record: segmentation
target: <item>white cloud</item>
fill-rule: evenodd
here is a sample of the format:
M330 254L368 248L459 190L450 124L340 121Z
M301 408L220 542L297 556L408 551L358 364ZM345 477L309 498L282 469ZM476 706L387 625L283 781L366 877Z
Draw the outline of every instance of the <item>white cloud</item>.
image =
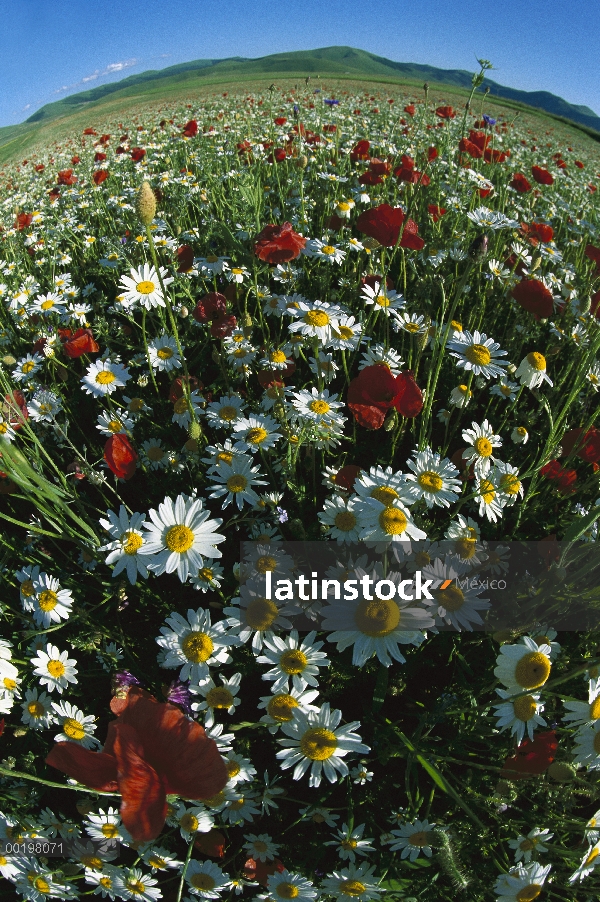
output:
M103 77L117 73L136 65L138 62L138 58L130 58L132 59L109 64L102 70L96 70L88 76L84 76L80 81L69 85L64 85L60 88L54 91L53 94L58 94L75 89L85 84Z

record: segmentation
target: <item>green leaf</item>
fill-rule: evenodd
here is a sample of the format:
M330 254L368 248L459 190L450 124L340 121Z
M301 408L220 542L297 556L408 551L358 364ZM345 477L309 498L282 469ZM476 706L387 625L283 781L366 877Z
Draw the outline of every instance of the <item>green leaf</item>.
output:
M600 505L584 516L579 518L570 525L565 532L563 537L563 541L570 542L574 542L589 529L600 516Z

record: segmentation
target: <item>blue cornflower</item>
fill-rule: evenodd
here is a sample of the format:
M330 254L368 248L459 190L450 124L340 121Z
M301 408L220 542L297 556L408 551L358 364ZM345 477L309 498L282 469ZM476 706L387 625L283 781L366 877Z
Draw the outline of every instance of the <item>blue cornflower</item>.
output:
M330 106L339 105L339 100L335 99L324 99L324 103Z
M497 120L485 114L482 116L483 120L486 125L491 127L496 125L497 121Z

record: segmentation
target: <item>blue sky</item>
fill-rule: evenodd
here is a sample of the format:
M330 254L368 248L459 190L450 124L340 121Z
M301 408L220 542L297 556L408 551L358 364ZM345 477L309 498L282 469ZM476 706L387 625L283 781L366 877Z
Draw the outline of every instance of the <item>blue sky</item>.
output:
M429 64L443 68L476 69L476 57L491 59L496 70L489 75L501 84L525 90L548 90L575 104L585 104L600 115L600 77L598 73L599 0L545 0L341 0L119 0L0 0L0 89L0 126L21 122L43 105L82 90L149 69L158 69L193 59L238 56L257 57L272 53L348 44L397 61Z

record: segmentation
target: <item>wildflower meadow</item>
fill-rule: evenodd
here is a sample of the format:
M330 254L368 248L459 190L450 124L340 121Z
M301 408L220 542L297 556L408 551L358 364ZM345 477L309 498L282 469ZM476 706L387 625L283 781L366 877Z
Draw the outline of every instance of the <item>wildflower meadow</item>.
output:
M598 520L600 516L600 272L599 143L552 120L522 116L476 92L490 64L482 60L470 96L438 103L429 89L292 83L249 93L242 87L101 119L0 169L0 484L2 619L0 646L0 891L6 899L233 900L372 902L376 900L592 900L600 889L600 681ZM303 593L299 572L311 577L313 544L327 545L335 560L326 576L362 584L353 594ZM494 586L508 585L515 547L531 555L509 594L519 620L500 623ZM586 608L585 625L561 629L568 605Z

